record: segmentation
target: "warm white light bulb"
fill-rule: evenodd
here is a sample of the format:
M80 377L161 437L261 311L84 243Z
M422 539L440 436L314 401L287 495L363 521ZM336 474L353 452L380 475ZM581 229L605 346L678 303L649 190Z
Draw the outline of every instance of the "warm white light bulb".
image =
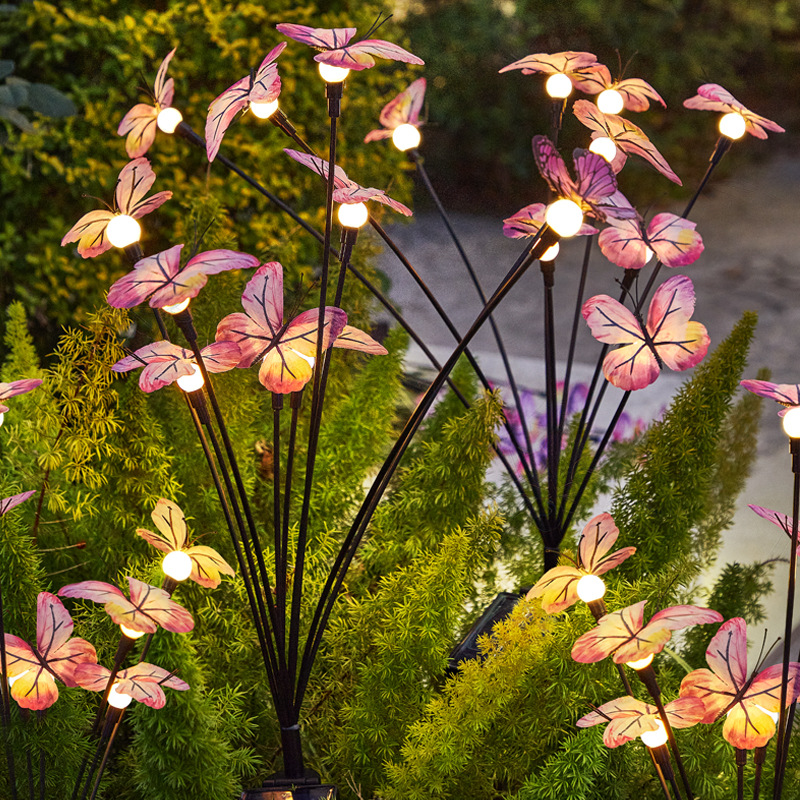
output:
M557 242L546 250L544 254L540 257L540 261L546 262L553 261L557 256L560 250L560 246L558 242Z
M593 139L589 147L590 151L603 157L608 162L612 162L617 153L617 146L611 138L602 136Z
M588 574L583 576L578 582L576 588L577 593L580 599L587 603L601 599L604 595L606 590L605 584L601 578L595 575Z
M270 101L250 102L250 110L254 115L260 119L268 119L278 108L279 102L277 99Z
M124 248L139 241L141 234L141 228L137 220L128 215L120 214L111 218L106 229L106 235L110 243L114 246L120 248Z
M120 624L120 629L123 635L130 639L135 640L143 636L145 632L141 631L137 631L129 628L123 624Z
M626 662L626 665L631 668L638 671L644 669L649 666L652 662L654 658L654 654L652 653L641 659L634 661Z
M160 110L157 117L157 125L160 130L168 134L172 134L183 119L180 111L173 107L167 107Z
M196 391L202 388L204 384L204 379L198 364L192 364L193 370L192 374L180 376L177 380L179 387L184 391L188 393Z
M392 139L393 143L399 150L404 152L410 149L416 148L420 144L421 138L420 132L415 126L408 123L403 123L395 128L392 134Z
M601 112L605 114L618 114L624 109L624 99L617 89L606 89L599 94L597 98L597 105Z
M665 728L663 724L660 720L655 720L658 726L657 730L643 732L640 737L642 741L647 747L652 748L663 746L668 740L668 736Z
M192 560L188 554L181 550L174 550L165 555L162 561L162 571L169 577L178 582L185 580L191 573L193 564Z
M369 214L366 205L362 202L357 203L344 203L339 206L337 215L340 223L345 227L352 228L360 228L367 222Z
M112 686L109 692L108 699L108 703L113 707L120 710L126 708L132 701L132 696L118 691L117 686L120 684L116 683L112 685Z
M563 99L567 97L571 94L573 87L572 82L566 74L558 72L549 76L546 82L545 88L548 95L554 99Z
M792 439L796 439L800 438L800 406L796 406L788 409L782 418L783 431Z
M741 138L744 134L746 130L746 122L742 115L737 112L731 112L722 116L719 121L719 129L721 134L733 140Z
M578 205L572 200L562 198L550 204L546 209L545 218L548 225L561 237L570 237L575 235L580 229L583 223L583 213Z
M181 312L187 308L189 304L191 298L187 298L177 303L172 305L167 305L162 308L162 310L172 315L175 315Z
M340 83L345 80L350 71L348 68L338 67L319 62L318 68L321 77L328 83Z

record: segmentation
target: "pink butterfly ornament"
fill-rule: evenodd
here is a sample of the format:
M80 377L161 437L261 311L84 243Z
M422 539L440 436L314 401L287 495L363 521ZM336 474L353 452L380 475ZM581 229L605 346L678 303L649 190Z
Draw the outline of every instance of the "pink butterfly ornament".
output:
M248 283L242 296L243 312L236 312L225 317L218 325L216 335L217 343L235 343L241 351L239 368L247 368L260 361L259 380L269 391L284 394L301 390L312 376L316 358L319 312L316 308L303 312L289 322L284 322L283 303L283 277L281 263L269 262L259 268ZM347 315L340 308L325 307L322 348L326 349L331 346L357 350L370 354L386 354L386 350L365 333L347 324Z
M419 130L420 124L420 115L424 101L427 80L423 77L416 80L383 107L379 117L379 122L383 127L369 132L364 139L365 143L391 138L396 146L402 151L418 147L420 140Z
M606 65L599 64L581 71L572 79L576 87L585 93L598 95L597 106L605 114L617 114L624 109L636 112L646 111L649 107L652 99L666 108L666 104L663 99L651 85L642 79L633 78L614 81Z
M131 638L136 638L140 635L153 633L160 627L172 632L181 633L191 631L194 627L194 621L190 613L182 606L170 599L169 595L162 589L145 583L129 576L129 600L118 587L101 581L90 580L64 586L57 592L60 597L82 598L103 604L106 611L114 622L120 626L123 633Z
M147 299L151 308L169 309L197 296L208 280L208 276L231 270L258 267L259 261L256 257L240 252L222 249L195 254L182 268L180 257L184 245L180 244L154 255L145 257L136 263L133 270L115 282L109 290L108 301L111 306L118 308L132 308Z
M683 106L690 109L718 111L725 115L720 121L720 129L721 133L731 139L738 139L746 132L759 139L767 139L767 132L785 132L784 128L772 121L751 111L742 104L731 94L718 84L709 83L699 86L697 95L684 101Z
M751 379L741 380L740 385L748 391L762 397L772 399L784 406L778 414L783 420L784 432L792 439L800 438L800 412L795 410L800 407L800 384L777 384L766 381Z
M131 700L135 700L155 709L161 709L167 701L162 686L178 691L185 691L190 688L188 684L164 668L145 662L140 662L134 666L117 672L109 696L109 703L118 708L123 708L130 704ZM76 675L77 684L89 691L104 692L112 672L100 664L85 664L78 668Z
M74 626L71 616L57 596L42 591L37 598L37 641L35 649L16 635L5 634L7 680L11 687L11 695L22 708L39 711L49 708L57 700L59 695L56 679L68 687L77 686L76 671L83 664L96 663L96 649L86 640L71 636Z
M157 127L171 134L182 119L180 112L172 106L174 91L174 80L166 77L168 66L177 48L173 48L164 59L158 69L152 94L153 105L143 103L136 105L127 112L120 123L117 132L121 136L127 136L125 146L129 158L134 159L145 155L154 141Z
M578 548L578 561L575 566L567 565L559 565L547 571L528 593L527 598L542 597L542 609L548 614L561 613L580 599L590 596L581 587L584 578L594 578L593 584L602 583L599 577L620 564L636 552L636 547L626 547L611 553L609 552L618 538L619 531L610 514L602 513L591 519L583 529Z
M549 96L555 99L565 99L571 93L573 88L578 86L576 79L582 71L599 66L595 55L587 52L579 51L565 51L551 54L543 53L531 54L500 69L500 73L520 69L524 75L537 74L545 74L549 76L546 82L546 90Z
M167 554L162 563L164 572L170 577L178 581L188 578L206 588L215 588L221 583L221 574L234 576L235 572L216 550L207 546L199 545L187 546L188 538L184 514L178 505L164 497L157 502L151 516L159 532L155 533L147 529L138 528L136 533L154 547Z
M2 425L4 414L9 411L9 407L5 405L4 401L12 397L27 393L40 386L44 382L40 379L22 379L10 382L0 382L0 425Z
M186 391L192 391L202 386L202 374L194 359L194 353L170 342L163 340L145 346L115 363L111 368L114 372L123 373L140 367L144 367L139 377L139 385L143 392L151 393L178 380L180 387ZM241 353L234 342L215 342L200 350L207 372L216 373L228 371L239 365ZM199 385L195 385L195 380L188 379L199 379Z
M609 226L601 232L598 241L601 251L613 263L625 269L641 269L655 254L661 263L670 268L687 266L695 262L703 252L704 246L701 236L696 230L697 224L673 214L665 212L656 215L646 227L639 219L622 220L608 219Z
M791 540L793 533L793 519L787 515L777 511L756 505L748 504L748 507L759 516L771 522L783 530ZM800 541L797 548L798 555L800 553Z
M0 516L2 516L12 509L31 498L36 492L36 490L30 490L25 492L4 498L0 502Z
M90 258L107 251L113 246L124 247L139 240L141 230L137 220L156 209L173 196L171 191L163 191L147 197L156 177L147 158L139 157L127 163L120 173L117 181L113 208L92 211L81 217L62 239L61 246L78 241L77 251L84 258Z
M603 363L603 374L611 384L625 391L633 391L644 388L656 380L663 365L677 371L685 371L700 362L706 355L710 341L705 325L690 319L694 309L695 297L692 281L687 276L673 276L657 289L650 304L646 325L642 325L637 316L616 300L607 295L599 295L591 298L583 305L582 314L594 337L604 344L620 345L605 356Z
M269 52L254 75L247 76L238 81L215 98L210 105L205 130L207 155L209 162L213 162L217 154L225 133L237 114L249 107L258 118L267 118L277 110L281 84L276 61L287 45L283 41Z
M547 206L542 203L535 203L526 206L511 217L504 219L503 234L509 238L527 238L536 236L546 221ZM584 222L575 235L581 236L597 234L599 230Z
M581 663L594 663L612 655L614 663L621 664L643 660L649 656L659 653L670 639L672 631L699 624L705 624L722 621L722 615L712 609L691 605L681 605L669 607L658 612L645 625L643 613L646 600L617 611L609 613L599 619L597 626L577 639L572 648L572 659Z
M706 660L710 669L694 670L683 678L680 691L681 697L697 697L704 703L705 713L701 723L712 723L724 714L723 738L735 748L747 750L765 746L776 732L775 719L780 712L780 701L783 665L779 663L747 678L747 644L746 621L741 618L732 618L724 623L712 639L706 652ZM788 708L800 694L800 662L790 662L786 701Z
M395 44L379 39L363 39L350 43L357 31L353 28L325 29L290 23L280 23L275 26L280 33L294 40L308 45L320 51L314 58L318 63L341 69L359 71L373 67L375 63L374 57L420 65L425 63L422 59ZM376 28L375 24L370 32Z
M610 748L615 748L636 738L649 731L658 731L662 724L656 707L630 696L625 696L605 703L576 722L577 726L583 728L599 724L608 723L603 734L604 744ZM704 705L697 697L681 697L665 704L664 708L672 729L690 727L701 721L705 713Z

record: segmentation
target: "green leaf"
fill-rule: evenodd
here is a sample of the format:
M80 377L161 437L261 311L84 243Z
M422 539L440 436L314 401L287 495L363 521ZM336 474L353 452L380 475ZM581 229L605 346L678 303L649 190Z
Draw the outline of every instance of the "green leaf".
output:
M14 99L13 106L17 108L21 106L25 106L29 105L29 98L28 91L30 84L27 80L12 76L6 79L6 86L10 91Z
M18 127L26 133L32 133L34 130L33 126L25 116L14 108L3 105L0 105L0 119L5 119Z
M0 79L3 79L12 74L14 70L14 61L10 60L0 60Z
M69 97L53 87L42 83L32 83L28 88L28 105L35 111L49 117L55 118L66 117L75 115L77 110L75 105Z

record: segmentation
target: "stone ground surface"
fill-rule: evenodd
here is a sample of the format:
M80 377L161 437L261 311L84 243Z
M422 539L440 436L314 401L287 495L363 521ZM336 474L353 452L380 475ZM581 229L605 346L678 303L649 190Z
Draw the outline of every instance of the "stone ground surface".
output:
M711 191L700 198L691 216L705 241L705 250L698 262L682 271L693 279L698 297L694 318L706 324L713 345L723 339L746 309L759 312L759 323L746 376L754 376L759 366L769 366L776 382L800 382L800 229L796 198L800 190L800 159L785 155L746 169L725 182L712 183ZM740 501L733 528L724 535L724 544L716 565L710 565L703 582L711 582L725 563L788 558L787 540L775 526L754 516L745 506L751 502L791 514L792 479L787 441L782 432L774 404L765 401L758 460ZM420 214L409 223L390 226L389 232L435 294L459 331L466 331L482 304L438 215L433 212ZM496 317L520 383L535 390L543 390L542 293L538 268L533 268L502 303ZM502 236L502 219L459 214L450 217L487 294L491 293L522 250L521 243ZM397 259L388 251L382 255L381 266L392 282L391 297L442 362L453 348L453 338ZM578 239L565 246L558 261L555 294L557 356L564 358L575 306L575 293L585 243ZM636 416L652 416L664 406L682 378L666 370L653 385L636 393L629 408ZM777 590L767 602L769 642L783 634L787 564L779 563L772 573ZM623 271L605 261L595 248L585 297L604 292L616 296L619 290L614 281ZM473 349L490 378L503 379L489 327L477 336ZM581 320L577 354L579 380L589 378L598 347ZM412 348L410 362L424 364L425 356ZM750 641L761 642L761 631L752 630ZM663 268L660 279L675 273ZM614 404L613 389L608 400Z

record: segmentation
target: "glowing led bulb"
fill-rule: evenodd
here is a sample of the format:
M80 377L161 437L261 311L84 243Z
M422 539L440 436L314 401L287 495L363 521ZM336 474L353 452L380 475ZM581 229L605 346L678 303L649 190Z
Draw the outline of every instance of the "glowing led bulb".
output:
M546 262L553 261L557 256L561 247L557 241L556 243L546 250L544 254L540 257L540 261Z
M655 655L650 654L645 657L641 659L634 661L627 662L627 666L636 670L641 670L645 668L651 664Z
M722 116L719 121L719 129L721 134L733 140L737 140L743 136L746 130L746 123L742 115L737 112L731 112Z
M421 138L420 132L415 126L408 123L403 123L395 128L392 134L392 140L394 145L402 152L415 148L420 144Z
M112 245L119 248L124 248L139 241L141 233L141 228L137 220L128 215L121 214L112 217L107 226L106 231L106 236Z
M120 624L120 629L123 635L130 639L135 640L143 636L145 632L141 631L136 631L127 627L123 624Z
M117 686L120 684L114 683L109 692L108 699L108 703L113 707L120 710L126 708L132 701L132 696L118 691Z
M345 227L352 228L361 228L367 221L369 216L367 207L363 202L357 203L344 203L339 206L337 215L340 223Z
M578 582L576 588L577 593L580 599L587 603L601 599L604 595L606 590L605 584L601 578L595 575L584 575Z
M348 68L337 67L320 62L318 66L320 76L328 83L340 83L345 80L350 71Z
M641 740L647 747L652 748L663 746L668 740L668 736L665 728L663 724L660 720L656 720L658 727L656 731L647 731L641 734Z
M189 304L191 298L187 298L178 303L171 305L164 306L162 310L172 315L175 315L181 312L187 308Z
M160 130L168 134L172 134L183 119L180 111L172 106L161 109L157 117L157 125Z
M250 110L254 115L260 119L267 119L278 109L279 101L276 99L271 101L251 102L250 105Z
M617 147L613 140L608 137L601 136L593 139L589 147L590 151L603 157L606 161L611 162L616 157L617 151Z
M193 370L192 374L180 376L177 380L179 387L186 392L192 392L201 389L204 384L204 379L198 364L192 364Z
M597 100L597 105L601 112L605 114L618 114L624 109L624 100L620 92L615 89L606 89L599 94Z
M788 409L782 418L782 423L785 434L794 440L800 438L800 406L796 406Z
M179 550L175 550L166 554L162 561L162 571L169 577L178 582L185 580L191 574L193 563L190 557L186 552Z
M564 99L570 95L573 87L572 82L566 74L558 72L553 74L547 79L545 87L547 94L554 99Z
M583 223L583 214L579 206L572 200L562 198L550 204L546 209L545 218L548 225L561 237L570 237L575 235L580 229Z

